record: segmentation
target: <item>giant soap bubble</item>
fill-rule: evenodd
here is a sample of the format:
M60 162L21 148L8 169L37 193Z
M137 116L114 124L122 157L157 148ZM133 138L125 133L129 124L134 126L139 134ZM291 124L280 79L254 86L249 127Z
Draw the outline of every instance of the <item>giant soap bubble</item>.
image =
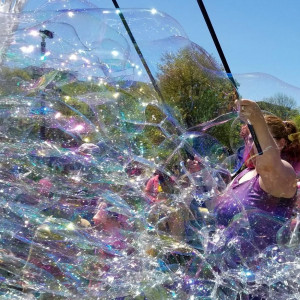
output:
M0 116L1 136L0 148L1 166L0 176L1 226L0 262L1 282L0 295L5 299L149 299L247 299L248 295L260 295L266 298L295 299L299 296L299 253L297 230L299 224L291 226L269 216L258 213L259 218L278 228L278 244L261 249L255 243L251 226L257 215L245 212L228 228L217 227L214 216L205 207L224 190L231 177L225 161L233 153L225 139L230 138L231 122L237 115L232 110L236 92L219 66L201 47L190 42L180 25L167 14L146 10L124 10L124 14L162 94L158 95L122 24L118 11L98 8L89 2L65 1L46 1L34 10L16 14L1 14L1 20L6 20L8 30L1 33L3 45L0 75L1 112ZM156 177L161 179L157 190L152 190Z

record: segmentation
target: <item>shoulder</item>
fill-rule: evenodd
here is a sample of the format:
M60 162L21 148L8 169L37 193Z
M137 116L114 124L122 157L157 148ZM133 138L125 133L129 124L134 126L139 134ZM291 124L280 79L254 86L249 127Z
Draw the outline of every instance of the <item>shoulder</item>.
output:
M293 167L286 161L282 160L281 161L280 165L276 166L276 168L271 168L269 172L264 172L263 174L259 173L259 184L262 189L269 194L275 197L292 198L295 194L297 189L296 174Z
M295 181L296 177L296 169L288 162L284 160L281 160L282 164L283 164L284 174L285 176L289 176L290 179L294 179ZM300 168L300 164L299 167ZM298 170L300 171L300 169Z

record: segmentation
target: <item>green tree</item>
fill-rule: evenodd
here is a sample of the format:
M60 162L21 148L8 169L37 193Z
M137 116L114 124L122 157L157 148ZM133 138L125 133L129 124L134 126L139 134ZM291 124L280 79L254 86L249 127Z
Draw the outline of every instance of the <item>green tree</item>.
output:
M295 123L299 131L300 131L300 114L299 114L292 119Z
M264 98L259 104L260 108L277 116L284 120L288 120L292 119L298 115L299 115L299 109L297 109L296 103L295 99L286 95L281 93L278 93L273 96L268 98Z
M198 48L185 48L175 55L173 54L166 54L163 59L161 65L159 65L159 71L158 75L160 88L166 102L169 106L174 107L179 111L183 123L189 128L228 112L234 107L234 102L237 97L236 92L230 81L221 74L224 74L214 58ZM229 133L228 126L222 126L212 131L214 134L222 139L222 143L229 146Z

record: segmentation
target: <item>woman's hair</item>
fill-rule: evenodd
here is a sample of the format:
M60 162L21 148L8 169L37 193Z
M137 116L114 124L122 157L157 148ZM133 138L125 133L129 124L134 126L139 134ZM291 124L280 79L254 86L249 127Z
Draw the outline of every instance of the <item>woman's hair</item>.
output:
M286 146L282 149L281 154L282 159L287 161L292 164L300 161L300 133L297 128L294 122L290 121L283 121L278 117L270 115L265 116L265 120L270 130L272 135L275 139L279 139L284 138L286 141Z
M284 122L288 136L287 144L282 153L284 159L285 159L291 163L296 163L300 161L300 133L297 128L296 124L292 121L284 121Z
M290 135L293 135L298 133L298 130L296 124L292 121L287 120L289 121L284 121L284 123L286 127L287 132L289 136L289 140L290 139Z
M272 115L266 115L265 118L265 120L271 133L273 137L273 138L278 139L284 138L287 142L288 140L288 134L287 129L283 121L279 117Z

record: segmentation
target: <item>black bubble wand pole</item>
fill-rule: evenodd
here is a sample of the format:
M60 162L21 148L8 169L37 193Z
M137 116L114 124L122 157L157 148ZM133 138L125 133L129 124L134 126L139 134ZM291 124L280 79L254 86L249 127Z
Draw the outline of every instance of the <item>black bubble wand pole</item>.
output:
M236 89L237 93L238 91L238 87L236 82L234 79L230 69L223 51L216 34L208 14L206 9L202 0L197 0L198 4L203 16L214 43L220 57L226 73L229 79L232 83ZM256 147L259 155L262 155L263 153L262 149L257 138L256 134L252 125L248 122L248 124L247 125L251 134Z
M117 1L116 0L112 0L113 3L118 12L118 14L123 24L138 55L146 71L155 90L162 103L162 104L166 104L166 102L164 97L158 85L156 80L153 75L141 50L136 41L128 23L124 15L121 11ZM170 120L173 124L177 128L182 132L182 130L178 123ZM169 114L169 110L167 106L164 106L164 107Z
M46 40L47 38L51 39L54 37L54 33L52 31L46 30L40 30L39 32L42 40L41 43L41 60L43 60L45 59L46 51ZM45 116L46 112L45 111L46 107L45 106L45 93L43 92L41 96L42 98L41 102L41 106L40 111L41 109L41 114L43 117L42 121L42 125L40 127L40 136L41 140L46 140L46 135Z
M117 1L116 0L112 0L113 3L115 7L118 11L118 13L123 24L126 30L135 49L147 73L150 79L153 86L159 97L162 101L164 104L164 98L153 75L143 55L141 50L138 45L130 28L129 25L120 9L120 8Z

